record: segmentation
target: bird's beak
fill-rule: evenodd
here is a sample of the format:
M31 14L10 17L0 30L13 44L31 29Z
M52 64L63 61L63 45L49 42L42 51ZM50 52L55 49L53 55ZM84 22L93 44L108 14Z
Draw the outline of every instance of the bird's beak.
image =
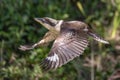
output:
M44 18L34 18L34 20L40 23L44 23L45 22Z
M45 18L35 18L33 19L42 25L49 30L51 30L51 27L53 30L53 26L52 28L49 23L46 22Z

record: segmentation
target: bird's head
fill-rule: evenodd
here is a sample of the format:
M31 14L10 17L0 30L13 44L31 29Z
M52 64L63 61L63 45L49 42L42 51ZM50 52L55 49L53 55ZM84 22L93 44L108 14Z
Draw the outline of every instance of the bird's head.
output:
M61 25L63 22L63 20L57 20L47 17L43 17L45 18L34 18L36 22L37 21L38 22L48 29L48 30L53 31L55 30L56 32L56 30L59 31L60 31Z

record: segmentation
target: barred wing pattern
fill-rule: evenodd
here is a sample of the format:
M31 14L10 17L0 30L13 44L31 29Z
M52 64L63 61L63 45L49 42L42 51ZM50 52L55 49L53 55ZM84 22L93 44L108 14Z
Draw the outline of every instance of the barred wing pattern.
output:
M88 37L86 33L82 31L81 31L79 35L77 32L78 31L72 30L67 31L63 30L53 44L52 48L48 55L42 62L42 66L44 70L56 69L57 68L67 63L72 60L76 57L83 53L83 52L87 46L88 44Z

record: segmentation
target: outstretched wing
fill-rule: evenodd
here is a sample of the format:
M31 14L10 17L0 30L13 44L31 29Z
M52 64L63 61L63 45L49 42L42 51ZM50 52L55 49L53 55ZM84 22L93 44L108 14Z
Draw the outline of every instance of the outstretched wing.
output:
M23 51L24 51L33 49L38 46L47 46L52 40L53 42L54 38L55 40L58 35L58 33L53 33L50 31L48 32L47 32L43 38L43 39L36 43L32 45L22 45L18 48Z
M47 70L52 69L56 69L56 68L61 66L72 60L76 57L83 53L83 52L87 46L88 44L88 38L87 34L83 31L82 30L78 32L78 30L72 29L66 29L62 30L62 31L58 37L55 41L53 45L51 50L46 58L42 61L42 65L43 69Z

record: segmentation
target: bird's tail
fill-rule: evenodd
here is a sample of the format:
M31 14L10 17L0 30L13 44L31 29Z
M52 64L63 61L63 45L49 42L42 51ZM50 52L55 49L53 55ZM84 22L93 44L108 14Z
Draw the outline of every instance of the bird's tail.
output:
M105 40L97 34L94 32L90 32L92 31L88 32L89 37L90 36L95 40L105 44L109 44L109 42Z

